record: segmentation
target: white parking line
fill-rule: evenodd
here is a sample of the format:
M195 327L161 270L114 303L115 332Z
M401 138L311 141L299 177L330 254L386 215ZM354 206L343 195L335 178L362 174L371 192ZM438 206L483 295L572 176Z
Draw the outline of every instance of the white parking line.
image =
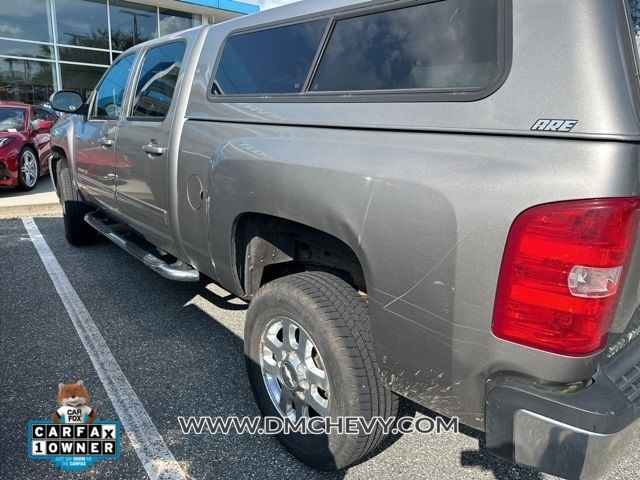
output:
M31 217L24 217L22 221L65 307L82 342L132 444L150 479L187 479L187 476L168 448L132 387L128 381L81 300Z

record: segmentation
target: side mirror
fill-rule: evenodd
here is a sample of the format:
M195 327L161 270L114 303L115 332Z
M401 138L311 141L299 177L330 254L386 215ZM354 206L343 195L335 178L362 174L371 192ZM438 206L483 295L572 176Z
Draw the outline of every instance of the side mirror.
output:
M51 129L55 122L52 120L41 120L37 125L37 131L40 132L47 132Z
M64 90L54 93L50 98L50 102L53 109L66 113L75 113L80 114L80 111L85 102L83 97L78 93L73 91Z

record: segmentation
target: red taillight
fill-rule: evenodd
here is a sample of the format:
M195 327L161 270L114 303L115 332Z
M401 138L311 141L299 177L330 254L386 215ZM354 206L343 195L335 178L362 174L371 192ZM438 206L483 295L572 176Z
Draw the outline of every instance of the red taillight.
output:
M492 329L497 337L531 347L561 354L579 356L595 352L604 347L638 229L640 198L621 198L619 199L583 200L541 205L527 210L518 216L510 230L500 272Z

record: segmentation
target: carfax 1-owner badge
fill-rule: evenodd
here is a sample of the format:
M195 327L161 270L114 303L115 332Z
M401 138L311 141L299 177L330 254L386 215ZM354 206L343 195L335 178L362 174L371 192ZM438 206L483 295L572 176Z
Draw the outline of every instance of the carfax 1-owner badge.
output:
M28 440L28 458L36 460L44 459L50 461L60 468L66 470L79 471L86 470L100 460L117 460L120 455L120 423L116 420L98 420L98 413L89 406L89 395L82 380L69 384L59 383L57 401L58 407L52 415L50 420L33 420L29 422L27 434Z

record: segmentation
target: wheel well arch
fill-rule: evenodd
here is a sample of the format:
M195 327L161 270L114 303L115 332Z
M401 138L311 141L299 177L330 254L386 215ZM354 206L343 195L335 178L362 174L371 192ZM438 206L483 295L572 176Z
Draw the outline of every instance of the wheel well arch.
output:
M333 235L301 223L281 217L258 213L243 213L235 220L232 247L235 272L247 298L251 298L263 284L286 275L311 270L329 271L339 276L358 290L366 293L367 289L363 267L356 253L347 243Z
M20 156L21 158L23 152L25 149L29 149L35 156L37 161L38 168L40 171L40 156L38 150L34 144L28 141L21 147L20 152Z
M51 172L51 176L54 184L54 188L58 191L58 183L57 170L57 166L60 160L64 158L67 158L66 153L62 147L56 146L52 146L52 152L50 168Z
M39 161L40 157L38 151L36 147L33 143L27 142L21 147L20 151L20 155L26 149L28 149L32 151Z

